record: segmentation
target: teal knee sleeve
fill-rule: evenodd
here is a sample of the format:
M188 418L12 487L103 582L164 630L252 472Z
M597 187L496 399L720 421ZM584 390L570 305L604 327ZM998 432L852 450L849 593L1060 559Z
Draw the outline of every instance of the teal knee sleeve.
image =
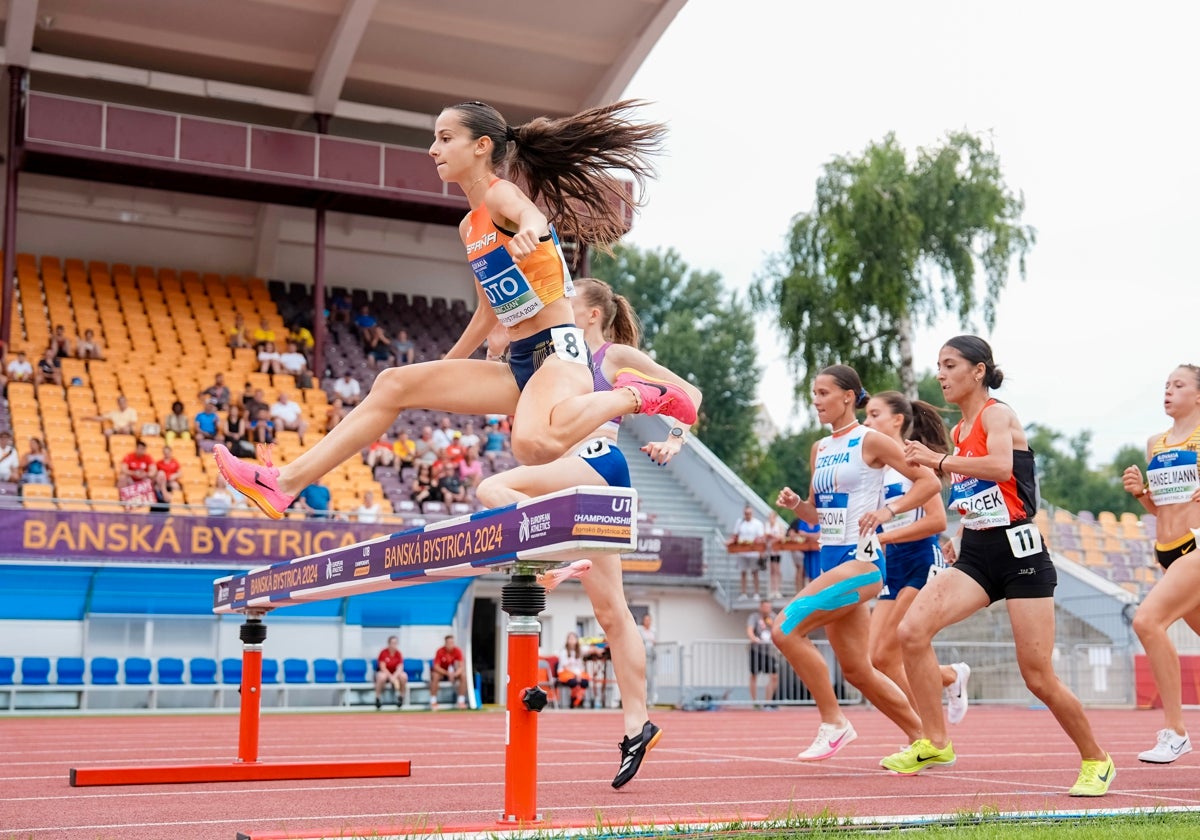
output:
M816 611L830 611L859 602L858 588L883 580L878 570L849 578L832 585L818 593L796 599L782 610L783 621L781 627L782 632L789 633L797 626Z

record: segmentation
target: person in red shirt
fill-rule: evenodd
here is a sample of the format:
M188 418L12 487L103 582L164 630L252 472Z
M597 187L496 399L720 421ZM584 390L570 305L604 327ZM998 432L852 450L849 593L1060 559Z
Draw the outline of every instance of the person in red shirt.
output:
M155 484L160 500L166 500L170 492L181 490L181 486L178 477L182 465L174 457L171 447L163 446L163 458L156 462Z
M467 708L466 698L467 680L463 652L455 644L454 635L447 635L443 646L438 649L431 663L430 698L430 710L436 710L438 706L438 691L440 682L444 680L457 685L457 708L463 709Z
M382 703L382 697L386 686L390 684L395 689L397 709L402 706L407 686L407 676L403 666L403 657L398 647L398 637L394 635L388 637L386 646L379 654L377 658L375 680L375 707L380 710Z
M149 479L153 481L156 473L155 461L147 452L145 442L139 439L135 444L135 451L128 454L123 458L121 469L117 484L119 488L128 486L139 481Z

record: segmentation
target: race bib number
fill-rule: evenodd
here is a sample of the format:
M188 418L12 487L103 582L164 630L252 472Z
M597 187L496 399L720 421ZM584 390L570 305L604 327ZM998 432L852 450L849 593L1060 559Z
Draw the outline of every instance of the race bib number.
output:
M554 355L566 361L581 364L587 366L589 362L589 354L584 339L584 334L582 330L576 327L556 327L551 329L551 339L554 350Z
M867 562L878 562L882 553L882 547L876 533L873 532L860 538L856 553L855 559Z
M1169 450L1157 454L1150 460L1147 470L1148 491L1156 506L1177 504L1189 502L1192 496L1200 486L1196 452L1181 450Z
M996 483L972 477L968 477L956 482L952 485L948 507L961 513L964 528L978 530L1008 526L1012 522L1000 488Z
M1042 553L1043 547L1040 532L1034 524L1028 523L1023 525L1007 529L1005 533L1008 539L1013 557L1018 559Z
M608 455L611 450L609 440L602 438L596 438L585 443L576 453L580 457L587 459L593 459L602 457Z
M848 493L816 493L815 505L817 509L820 531L820 540L823 545L846 545L846 526L848 511Z
M544 303L530 285L527 278L505 248L499 247L470 261L471 267L500 323L509 327L533 316L544 308Z

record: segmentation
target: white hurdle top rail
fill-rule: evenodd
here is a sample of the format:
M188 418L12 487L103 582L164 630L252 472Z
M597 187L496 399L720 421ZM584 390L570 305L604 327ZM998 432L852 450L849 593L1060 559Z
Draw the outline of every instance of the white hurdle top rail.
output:
M220 578L214 581L213 612L220 614L270 610L279 607L449 579L480 575L516 564L546 567L599 554L628 552L636 549L637 492L630 488L583 486L530 499L513 505L467 515Z

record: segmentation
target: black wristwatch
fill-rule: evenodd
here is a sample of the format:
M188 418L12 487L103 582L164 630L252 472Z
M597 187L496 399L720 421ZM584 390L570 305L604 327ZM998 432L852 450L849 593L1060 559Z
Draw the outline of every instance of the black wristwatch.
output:
M684 431L682 427L676 426L669 430L669 435L672 437L678 438L682 440L684 437Z

